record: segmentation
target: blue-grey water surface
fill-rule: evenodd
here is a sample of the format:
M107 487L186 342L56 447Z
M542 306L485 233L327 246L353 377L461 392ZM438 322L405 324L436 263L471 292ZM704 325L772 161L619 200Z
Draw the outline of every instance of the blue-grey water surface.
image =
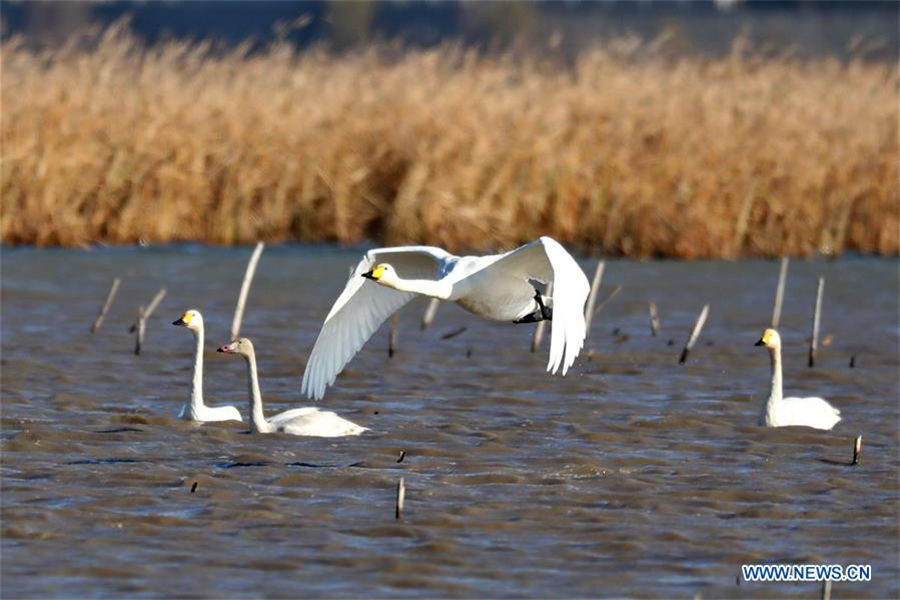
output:
M425 301L417 300L400 312L398 353L389 360L385 325L359 353L319 404L373 430L360 438L330 439L248 434L244 424L193 424L173 418L189 395L193 338L170 323L190 307L203 311L207 327L206 403L247 406L244 362L213 351L225 342L249 250L183 246L78 250L4 249L2 259L2 597L666 597L817 598L819 583L750 583L737 577L743 563L871 564L870 583L835 582L832 598L900 597L898 537L898 261L872 258L791 262L781 323L787 394L824 396L842 411L843 419L832 432L757 427L757 419L768 392L769 360L765 350L753 346L770 317L779 264L775 261L651 262L608 260L600 298L621 284L621 291L597 313L584 351L567 377L546 375L547 340L537 356L528 350L534 325L491 323L444 304L430 330L419 331ZM305 360L321 323L362 250L282 245L265 250L251 291L242 330L256 345L267 413L311 403L298 394ZM820 357L814 369L805 366L817 277L826 277ZM169 293L149 320L143 353L135 357L128 325L161 286ZM711 303L709 320L686 366L676 360L699 309ZM99 332L87 332L115 275L123 278L120 293ZM401 476L407 484L406 506L401 520L394 519L395 487ZM647 307L651 299L659 306L662 334L651 337ZM863 435L861 464L847 467L857 434ZM590 276L595 261L581 261Z

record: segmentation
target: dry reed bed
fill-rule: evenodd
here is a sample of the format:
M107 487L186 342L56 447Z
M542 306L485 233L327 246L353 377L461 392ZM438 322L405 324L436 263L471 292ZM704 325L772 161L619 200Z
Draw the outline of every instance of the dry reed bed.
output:
M609 254L688 257L830 253L845 250L898 254L898 138L896 65L743 57L670 59L643 46L616 44L582 53L569 65L508 56L486 57L454 47L399 53L383 48L336 56L317 51L299 54L282 45L254 55L241 50L213 56L204 45L169 43L145 49L122 31L110 30L93 51L65 50L37 53L12 40L2 46L2 240L9 244L72 245L95 242L198 240L225 244L263 240L427 242L458 250L509 247L544 232L579 248L600 245Z

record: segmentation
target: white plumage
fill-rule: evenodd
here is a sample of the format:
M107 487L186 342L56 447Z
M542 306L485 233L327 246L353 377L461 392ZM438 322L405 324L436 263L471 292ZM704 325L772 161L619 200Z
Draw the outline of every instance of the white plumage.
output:
M185 312L180 318L173 322L173 325L184 327L192 331L196 340L195 357L193 369L191 398L189 403L184 405L178 414L176 418L204 422L212 422L232 420L243 421L239 412L234 406L209 407L204 404L202 389L203 379L204 323L201 313L194 308Z
M779 334L773 329L766 329L756 345L768 347L770 353L772 369L771 391L760 418L760 425L771 427L794 426L806 426L830 431L841 419L840 412L821 397L793 397L783 398L781 354L781 342Z
M322 398L327 386L333 384L337 375L387 318L418 294L454 302L471 312L492 320L522 322L541 320L551 313L541 306L552 303L552 327L547 370L555 374L561 367L564 376L582 348L586 333L583 309L590 287L581 268L559 243L548 237L542 237L507 253L485 256L457 257L439 248L424 246L409 246L372 249L359 262L327 316L309 358L303 378L302 389L309 397ZM553 298L538 296L531 280L554 284Z

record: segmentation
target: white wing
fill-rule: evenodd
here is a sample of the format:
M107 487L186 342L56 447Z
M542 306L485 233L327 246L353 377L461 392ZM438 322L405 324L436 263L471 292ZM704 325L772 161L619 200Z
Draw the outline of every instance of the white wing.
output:
M840 410L830 405L827 401L820 397L790 397L782 399L779 418L782 422L781 425L803 425L821 429L832 429L841 419Z
M548 283L553 281L552 308L553 312L549 360L547 370L555 374L561 365L564 376L582 348L586 334L584 307L590 288L587 278L575 260L560 244L551 238L543 236L537 240L512 251L485 269L484 274L489 282L491 274L507 276L512 272L527 279L532 279Z
M310 398L322 399L327 386L333 384L337 375L388 317L412 299L415 294L395 290L365 279L361 275L380 262L390 263L400 277L412 279L437 279L447 261L454 256L439 248L424 246L405 246L399 247L373 249L366 254L356 267L326 318L307 363L302 382L302 391Z
M321 412L317 407L303 407L299 408L291 409L265 419L273 425L279 426L292 420L307 416Z

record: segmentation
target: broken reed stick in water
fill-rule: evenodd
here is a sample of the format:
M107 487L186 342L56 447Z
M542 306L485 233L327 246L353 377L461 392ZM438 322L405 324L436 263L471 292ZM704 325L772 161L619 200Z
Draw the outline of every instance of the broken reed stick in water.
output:
M398 482L396 494L395 513L395 519L400 519L403 510L405 498L405 482L402 476Z
M399 457L396 462L399 463L400 463L404 460L406 453L406 451L405 450L401 450L399 456Z
M135 323L132 328L132 331L136 331L136 339L134 352L135 356L140 354L143 342L145 331L145 314L143 306L139 306L137 318Z
M679 360L679 364L684 364L686 361L689 353L696 341L705 323L708 314L709 304L705 304L696 321L691 334L686 344L683 349Z
M540 346L544 333L544 329L546 324L546 320L540 320L537 324L533 334L531 346L531 352L533 353L537 351ZM551 282L547 284L545 295L544 296L548 298L552 298L553 287L553 283Z
M459 335L466 331L468 327L462 326L450 331L440 336L440 340L445 340L450 339Z
M151 301L147 308L143 313L143 318L146 322L150 317L164 298L167 292L165 288L161 288ZM137 321L130 326L129 332L134 332L137 327Z
M660 323L658 315L657 308L655 302L649 302L649 309L651 332L654 337L657 337L660 327Z
M89 331L93 334L99 329L117 293L120 283L120 278L116 277L113 281L105 301L99 313Z
M825 281L824 277L820 277L818 281L816 299L813 318L812 330L812 334L809 351L808 367L813 367L815 362L818 344L818 340L820 327L820 321L822 301Z
M613 289L597 306L594 311L595 314L599 312L603 308L614 298L618 295L622 288L622 285L618 284Z
M859 464L860 457L861 451L862 435L860 435L855 438L854 442L853 455L852 462L849 464L852 466Z
M246 301L255 272L258 261L265 246L264 242L258 242L248 262L242 283L236 307L230 332L231 340L237 339L240 329Z
M431 298L429 301L424 314L423 315L420 327L422 331L426 330L431 324L436 314L440 301L438 298Z
M584 315L587 335L590 333L592 319L594 312L594 306L596 301L597 295L602 279L605 268L605 261L600 260L597 264L591 286L585 309Z
M194 481L191 488L190 493L195 493L196 490L198 486L198 482L196 481Z
M164 298L167 292L166 288L161 288L154 297L145 312L145 319L150 317Z
M823 583L822 587L821 598L823 600L831 600L831 596L832 582L830 579L826 579Z
M782 309L783 296L784 292L789 261L788 257L782 257L781 260L778 280L770 325L770 328L777 329L780 321L780 317Z
M398 345L398 317L396 313L391 316L390 323L389 339L388 354L389 358L392 358L396 352Z
M134 354L139 356L143 343L146 326L146 321L152 314L166 295L166 288L161 288L153 298L145 311L144 306L139 306L137 318L135 322L130 328L130 332L136 332L136 341Z

